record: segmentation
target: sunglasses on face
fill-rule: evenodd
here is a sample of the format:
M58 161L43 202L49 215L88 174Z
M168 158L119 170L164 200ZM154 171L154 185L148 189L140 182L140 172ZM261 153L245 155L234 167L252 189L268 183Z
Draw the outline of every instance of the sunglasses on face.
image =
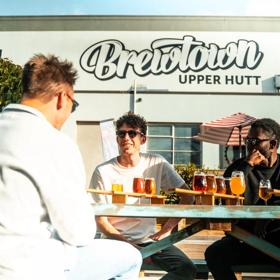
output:
M71 112L72 113L76 110L79 105L79 104L75 99L68 95L67 95L70 100L72 101L72 105Z
M262 142L267 141L271 141L271 139L267 139L251 138L247 137L243 139L245 144L245 145L256 146L260 144Z
M116 135L121 138L125 138L125 137L127 133L130 138L135 138L137 135L138 134L142 136L143 136L145 135L141 132L134 130L127 130L129 131L122 130L118 130L117 132L116 130Z

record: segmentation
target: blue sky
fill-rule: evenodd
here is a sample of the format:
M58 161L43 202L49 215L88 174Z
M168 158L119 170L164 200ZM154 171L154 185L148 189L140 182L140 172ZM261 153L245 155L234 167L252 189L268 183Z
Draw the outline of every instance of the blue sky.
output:
M0 0L0 15L229 15L252 16L280 16L280 0L193 0Z

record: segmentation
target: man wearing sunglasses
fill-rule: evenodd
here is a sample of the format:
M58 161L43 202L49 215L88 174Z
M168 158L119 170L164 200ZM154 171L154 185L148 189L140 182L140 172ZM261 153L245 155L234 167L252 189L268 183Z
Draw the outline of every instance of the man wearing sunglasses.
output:
M81 156L76 145L65 135L59 131L66 120L79 104L74 100L73 88L77 75L70 62L61 60L55 56L34 55L24 66L22 79L23 93L21 104L9 104L0 115L0 257L0 279L29 280L76 280L113 279L137 279L142 261L141 256L135 248L127 243L107 240L94 240L96 229L95 217L90 206L85 190L85 174ZM118 262L118 259L127 258L126 262Z
M279 154L276 153L279 146L280 136L280 127L278 123L271 119L264 118L257 120L252 124L247 137L244 140L247 150L247 156L236 161L227 168L224 174L225 177L230 177L234 170L243 171L245 178L246 185L245 198L245 204L250 205L263 205L264 201L260 199L258 193L260 180L265 179L269 179L273 188L280 189L280 167ZM209 268L215 280L235 280L236 278L231 268L232 265L245 264L270 263L274 263L278 265L275 260L255 249L245 244L230 236L227 236L213 244L205 251L205 257ZM276 220L274 221L239 221L237 225L256 234L260 237L265 239L279 247L280 245L280 222ZM275 196L268 200L268 205L280 205L280 200Z
M147 178L155 178L158 195L161 188L167 192L170 188L187 188L184 181L164 158L158 155L145 153L140 153L140 148L146 141L146 137L147 125L145 119L141 116L128 113L119 118L116 123L116 137L119 148L120 155L98 166L95 170L92 177L90 187L101 190L111 190L112 183L117 183L122 184L124 192L133 192L133 179L138 177ZM121 240L133 244L137 249L147 245L168 235L178 223L179 219L170 219L165 223L160 231L156 231L156 219L132 218L116 218L98 217L96 219L99 228L107 238ZM172 246L155 254L145 262L151 261L168 272L162 279L170 279L183 280L194 279L196 271L196 269L191 260L186 257L184 253L174 246ZM111 203L110 196L94 195L95 202ZM193 203L193 197L186 197L180 202L187 204ZM128 197L128 203L135 204L139 202L138 198Z

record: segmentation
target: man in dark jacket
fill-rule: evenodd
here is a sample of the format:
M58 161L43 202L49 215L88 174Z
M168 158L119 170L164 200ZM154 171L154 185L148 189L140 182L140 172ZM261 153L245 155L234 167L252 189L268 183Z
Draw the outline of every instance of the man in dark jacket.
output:
M245 204L250 205L264 205L264 201L258 197L258 193L260 180L265 179L269 179L271 183L272 188L280 189L280 167L279 154L276 153L279 146L280 136L280 126L273 119L258 119L253 123L248 134L247 138L244 139L248 153L247 157L241 158L230 165L226 170L224 174L225 177L230 177L233 171L243 171L245 176L246 185L245 198ZM227 236L222 239L214 243L208 247L205 253L205 259L210 270L215 280L236 280L235 275L231 268L233 265L242 264L269 263L273 263L277 261L244 243L230 236ZM259 221L239 221L238 226L254 233L275 245L280 247L280 221ZM268 205L280 205L280 199L275 196L268 200Z

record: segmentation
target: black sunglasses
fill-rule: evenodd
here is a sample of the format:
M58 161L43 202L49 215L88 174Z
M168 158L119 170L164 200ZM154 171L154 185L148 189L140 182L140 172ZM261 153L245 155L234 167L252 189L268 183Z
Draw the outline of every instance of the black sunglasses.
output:
M72 102L72 106L71 113L72 113L76 110L79 105L79 103L75 100L73 98Z
M129 131L123 130L118 130L117 132L116 130L116 135L121 138L125 138L125 137L127 133L130 138L135 138L137 135L138 134L142 136L143 136L145 135L141 132L134 130L127 130Z
M69 95L67 93L68 98L72 101L72 105L71 112L72 113L76 110L79 105L79 103L73 98Z
M251 138L247 137L243 139L246 146L247 145L256 146L260 144L262 142L267 141L271 141L271 139L267 139Z

